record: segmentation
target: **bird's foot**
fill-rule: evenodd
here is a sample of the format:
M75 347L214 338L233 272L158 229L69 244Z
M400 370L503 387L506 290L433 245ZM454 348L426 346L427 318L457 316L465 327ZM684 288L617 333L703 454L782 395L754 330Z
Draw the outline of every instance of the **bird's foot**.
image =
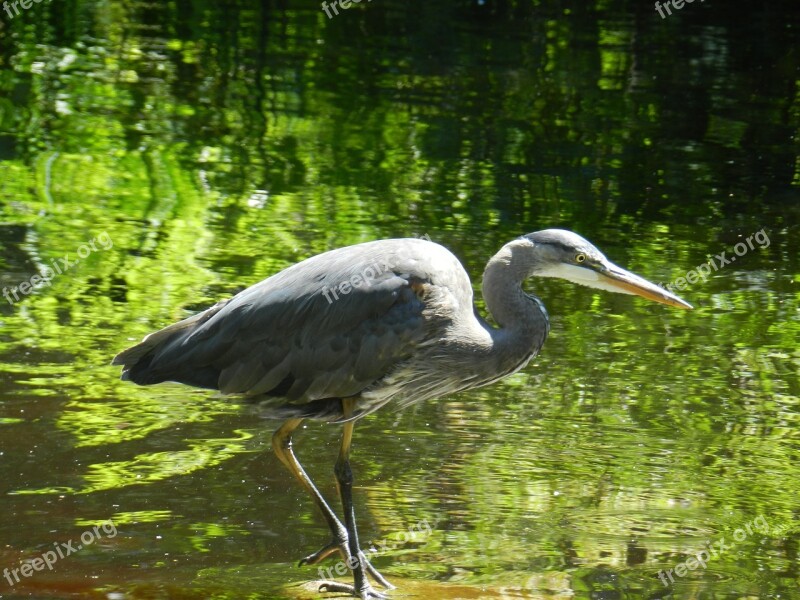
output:
M388 600L389 596L376 590L367 583L358 590L354 585L333 581L325 581L320 584L319 589L320 592L336 592L347 593L362 600Z
M346 545L341 545L337 540L333 540L319 550L303 558L299 561L298 566L315 565L327 558L339 550L341 556L345 557L349 554L346 549ZM388 590L395 588L370 562L363 551L359 551L359 557L363 570L376 581L379 585ZM344 564L350 566L347 558L343 558ZM331 569L328 569L328 576L332 574Z
M374 589L367 580L365 574L370 577L387 591L396 588L372 565L363 552L359 551L358 556L361 569L354 570L357 585L352 585L334 581L322 581L319 590L323 591L348 593L363 600L380 600L388 598L387 595ZM316 564L338 550L344 555L349 555L347 548L339 546L334 540L323 548L300 561L301 565L311 565ZM354 561L348 558L342 561L349 568L353 566ZM332 569L328 569L328 577L332 574Z

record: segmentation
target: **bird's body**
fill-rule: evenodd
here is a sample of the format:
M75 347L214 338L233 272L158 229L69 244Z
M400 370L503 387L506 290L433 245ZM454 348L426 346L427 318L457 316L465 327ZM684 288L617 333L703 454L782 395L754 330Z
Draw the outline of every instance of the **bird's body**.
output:
M420 239L395 239L370 242L327 252L298 263L199 314L154 334L117 359L125 365L136 359L124 377L142 385L171 381L243 395L263 403L265 416L300 417L334 420L342 418L340 398L355 397L355 419L391 402L401 406L484 385L522 368L540 350L548 331L546 311L538 300L525 295L529 317L515 330L493 328L474 312L471 280L455 256L439 244Z
M402 406L492 383L524 367L541 348L550 329L547 312L539 299L522 291L521 283L530 276L559 277L600 289L638 295L677 307L692 308L680 298L614 265L585 239L569 231L550 229L526 235L508 243L487 263L483 280L484 301L498 327L491 326L474 310L471 280L455 256L439 244L419 239L381 240L333 250L298 263L199 314L154 333L114 358L114 364L123 365L123 378L144 385L168 380L245 396L264 405L264 415L286 420L273 436L274 453L306 488L321 510L333 534L332 542L302 561L313 565L338 550L354 573L354 586L328 581L325 589L350 592L365 599L384 597L370 586L367 574L386 587L392 587L368 562L358 543L353 506L349 453L354 421L386 405ZM335 470L344 509L343 525L293 455L291 435L305 417L344 423L342 444Z

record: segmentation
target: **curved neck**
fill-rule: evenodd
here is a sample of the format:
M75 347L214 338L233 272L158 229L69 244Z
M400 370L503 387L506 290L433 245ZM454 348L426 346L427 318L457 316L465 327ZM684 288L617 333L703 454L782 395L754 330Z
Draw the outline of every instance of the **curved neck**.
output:
M524 292L521 286L523 281L532 275L535 265L530 260L531 255L530 248L521 248L531 242L516 240L507 244L488 261L483 277L482 292L487 309L499 326L499 330L492 329L491 333L495 343L495 350L509 360L518 355L531 357L542 347L549 331L549 320L547 312L539 299Z

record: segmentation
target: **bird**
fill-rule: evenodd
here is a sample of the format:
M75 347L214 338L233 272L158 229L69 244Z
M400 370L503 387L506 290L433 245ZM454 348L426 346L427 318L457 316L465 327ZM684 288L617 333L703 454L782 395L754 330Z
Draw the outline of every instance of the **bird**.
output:
M155 332L114 357L112 364L123 366L121 378L143 386L171 381L245 398L258 405L261 417L281 420L271 439L274 454L309 493L331 530L331 541L299 562L312 566L338 552L351 571L353 583L322 581L319 592L341 592L366 600L383 600L394 586L370 564L359 543L353 500L350 449L355 422L385 406L398 408L491 384L524 368L541 350L550 329L548 313L541 299L523 290L523 282L532 277L558 278L594 288L636 296L686 310L693 306L667 290L617 266L588 241L576 233L561 229L547 229L520 236L505 244L488 262L483 273L482 295L493 324L474 307L472 281L457 257L443 246L427 239L403 238L372 241L331 250L296 263L204 311ZM342 436L334 471L343 511L340 519L298 461L292 443L292 434L307 419L342 425Z

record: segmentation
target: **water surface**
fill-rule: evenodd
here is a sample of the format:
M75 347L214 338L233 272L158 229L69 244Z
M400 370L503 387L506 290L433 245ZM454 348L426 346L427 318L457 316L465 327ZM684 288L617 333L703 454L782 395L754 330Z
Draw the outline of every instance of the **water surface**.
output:
M550 280L529 282L551 313L552 332L542 352L527 369L492 387L369 417L356 427L354 462L362 539L378 550L374 562L404 593L436 598L798 598L800 420L798 274L798 18L795 3L692 3L662 20L649 3L363 2L328 20L316 2L64 2L34 4L0 29L0 286L19 291L0 301L0 567L14 569L72 540L75 551L12 585L0 574L2 598L223 599L312 597L317 568L296 568L296 561L328 541L325 523L269 450L272 428L243 403L176 385L140 388L121 381L109 358L141 337L318 252L376 238L427 235L459 256L479 289L483 264L506 240L545 227L569 227L595 242L613 261L666 286L713 259L717 269L678 292L697 307L691 313ZM332 470L338 446L338 427L311 423L296 435L297 453L328 497L336 498ZM55 271L49 283L21 287L48 266Z

